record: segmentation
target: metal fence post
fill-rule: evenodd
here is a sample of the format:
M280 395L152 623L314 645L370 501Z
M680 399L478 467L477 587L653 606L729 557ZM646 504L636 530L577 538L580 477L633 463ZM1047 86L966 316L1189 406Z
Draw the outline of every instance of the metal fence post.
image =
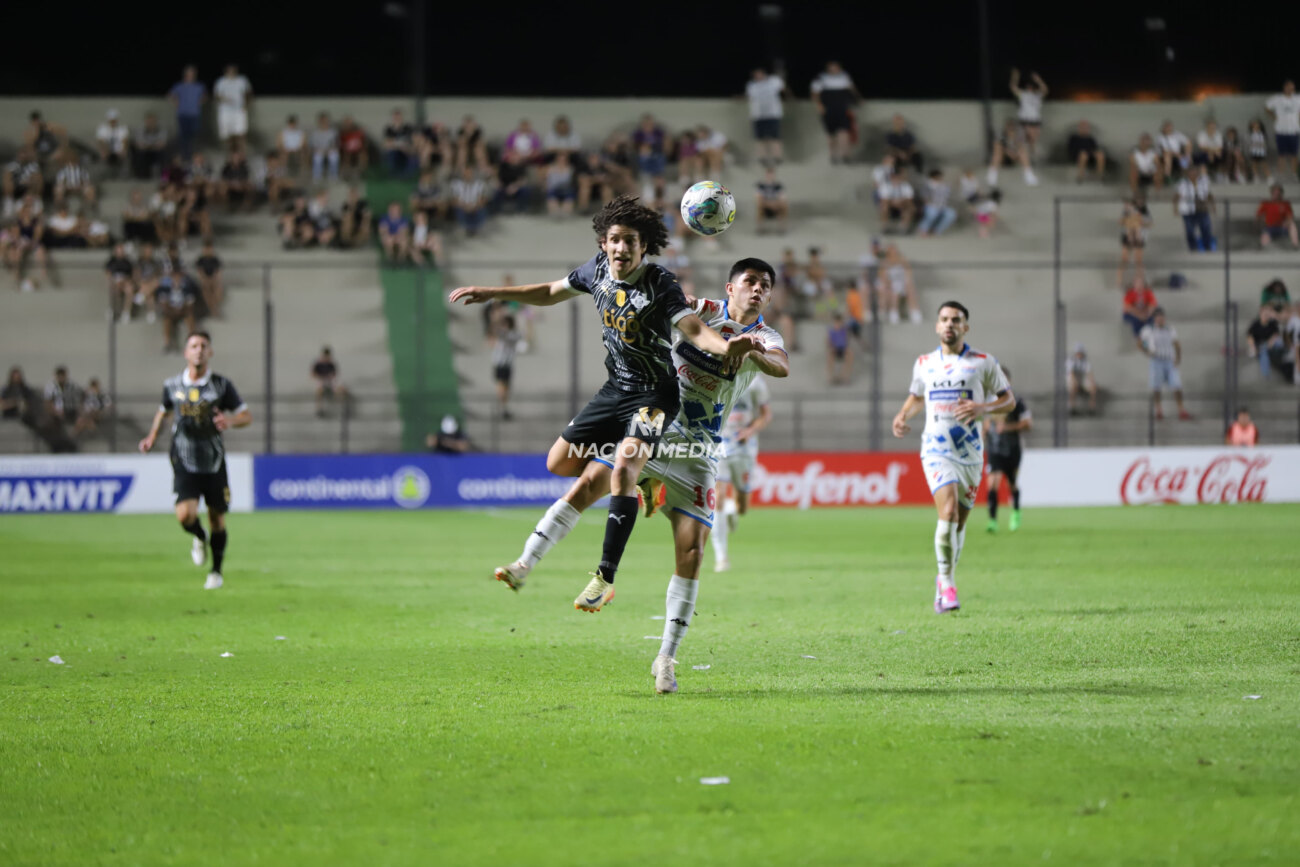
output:
M1222 412L1225 431L1232 421L1232 407L1236 399L1234 378L1236 370L1236 362L1235 355L1232 351L1235 328L1233 304L1230 289L1231 235L1230 200L1224 200L1225 213L1224 222L1221 233L1223 240L1224 286L1224 391Z
M427 393L426 330L426 268L422 262L417 268L415 276L414 316L415 332L415 393L416 405L412 414L418 435L423 436L427 431L426 415L429 398Z
M264 380L265 406L265 436L264 449L267 454L274 453L273 419L274 415L274 390L273 377L274 339L273 306L271 298L271 265L265 262L262 267L262 278L264 325Z
M882 336L879 312L876 308L876 292L867 292L870 297L872 356L872 391L870 403L870 421L869 446L871 451L880 451L882 447L882 385L883 379L881 342Z
M1065 423L1066 407L1063 398L1066 387L1064 375L1064 315L1061 297L1062 240L1061 229L1061 198L1058 194L1053 201L1053 306L1055 319L1053 356L1055 369L1053 376L1054 385L1053 404L1053 445L1057 448L1065 447Z
M108 393L114 401L107 410L109 425L109 443L110 451L115 453L118 449L117 386L117 318L110 305L109 330L108 340L109 346L108 369Z

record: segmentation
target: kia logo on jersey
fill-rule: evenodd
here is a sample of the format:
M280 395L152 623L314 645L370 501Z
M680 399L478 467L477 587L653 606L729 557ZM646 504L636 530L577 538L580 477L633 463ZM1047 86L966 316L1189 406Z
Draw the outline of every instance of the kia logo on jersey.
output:
M964 379L937 381L931 384L936 387L955 388L965 386L967 380Z

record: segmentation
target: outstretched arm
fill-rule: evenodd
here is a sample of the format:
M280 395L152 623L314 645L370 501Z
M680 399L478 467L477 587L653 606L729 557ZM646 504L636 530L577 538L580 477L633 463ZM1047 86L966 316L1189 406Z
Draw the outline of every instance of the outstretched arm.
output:
M1020 93L1019 84L1019 70L1016 68L1012 68L1011 73L1009 87L1014 96L1019 97Z
M481 303L491 299L500 299L518 302L535 306L550 306L581 293L568 287L565 279L552 282L509 287L459 287L449 295L449 303L462 301L466 304Z
M911 429L907 421L921 411L924 407L924 399L913 394L909 394L893 421L892 426L893 435L897 438L903 438Z
M761 346L749 353L746 360L752 360L754 364L763 374L775 378L784 378L789 376L790 369L788 357L783 349L774 347L769 350ZM770 408L768 414L770 420Z

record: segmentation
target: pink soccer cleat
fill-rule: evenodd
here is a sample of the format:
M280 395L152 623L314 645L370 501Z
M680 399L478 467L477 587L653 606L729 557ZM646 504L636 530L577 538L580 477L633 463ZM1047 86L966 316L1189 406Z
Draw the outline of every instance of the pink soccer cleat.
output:
M936 595L934 605L935 612L940 614L958 610L960 609L960 605L955 587L946 589L942 589L936 577Z

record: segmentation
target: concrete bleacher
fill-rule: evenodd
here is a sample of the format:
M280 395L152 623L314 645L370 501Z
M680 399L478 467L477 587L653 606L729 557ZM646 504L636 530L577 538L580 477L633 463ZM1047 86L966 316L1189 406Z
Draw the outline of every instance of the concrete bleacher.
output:
M1117 218L1126 186L1118 169L1107 184L1074 185L1072 169L1047 166L1037 188L1026 188L1017 169L1002 170L1002 226L992 239L981 241L965 218L944 238L892 237L913 263L927 324L881 325L878 361L861 352L853 386L830 389L824 384L824 323L801 322L792 378L774 388L779 410L767 446L864 447L871 376L880 375L886 422L907 386L912 360L935 343L929 315L940 301L956 296L973 309L972 343L996 353L1013 371L1019 392L1048 395L1053 387L1053 198L1083 194L1099 201L1062 204L1062 297L1067 309L1067 344L1084 341L1109 402L1101 417L1071 420L1071 444L1137 443L1146 441L1146 362L1119 321ZM543 129L555 114L567 114L590 147L650 110L670 129L705 121L729 134L735 155L720 178L737 194L741 218L717 243L689 242L698 293L708 295L732 260L754 254L776 262L787 245L799 254L816 245L838 280L850 280L879 223L869 201L867 165L828 166L822 133L806 100L789 106L783 180L794 204L789 237L757 236L752 219L758 169L749 159L750 141L744 100L439 99L427 101L427 114L452 126L472 112L497 142L524 116ZM266 213L219 220L218 249L230 270L231 302L229 320L214 324L222 369L262 391L261 272L238 265L267 261L311 268L273 268L277 391L302 393L310 360L323 341L334 344L353 391L393 393L375 259L371 253L282 253ZM515 369L516 422L493 420L491 369L478 309L455 311L450 326L471 435L507 450L543 448L568 417L571 346L579 344L578 386L582 400L605 379L596 317L578 301L538 311L533 345ZM1161 442L1211 442L1219 440L1224 361L1222 257L1187 253L1167 191L1153 196L1148 272L1184 345L1183 378L1198 422L1161 424L1156 437ZM452 232L445 286L497 284L506 272L522 283L557 278L595 250L587 219L510 216L495 219L482 237L467 240ZM96 268L80 302L66 293L0 294L0 343L19 347L31 381L43 383L54 360L69 360L77 374L104 353L101 278ZM1085 116L1112 157L1124 156L1141 131L1152 131L1167 117L1191 134L1209 117L1240 127L1262 111L1263 96L1212 98L1203 103L1047 103L1043 137L1048 149ZM907 116L930 163L954 169L980 165L981 106L967 102L871 102L860 113L866 155L874 154L892 113ZM1253 315L1260 286L1275 274L1292 283L1300 257L1281 248L1259 253L1245 229L1252 208L1240 204L1233 241L1231 297L1240 304L1241 331ZM286 114L350 113L374 133L401 99L264 98L255 103L253 141L269 142ZM117 107L132 125L149 109L168 117L166 104L153 99L41 99L45 116L65 124L73 136L88 140L107 106ZM118 333L124 352L131 332L149 328L148 338L119 363L119 390L154 389L162 364L152 327L135 322ZM34 100L0 98L0 149L17 139ZM297 428L276 427L277 448L338 436L305 417ZM1240 359L1243 395L1249 403L1289 391L1256 383L1252 364ZM381 424L354 447L383 448L398 435ZM1221 186L1216 193L1258 200L1264 186ZM116 213L129 185L111 184L103 212ZM1050 441L1050 405L1039 398L1040 442ZM1173 293L1160 285L1174 270L1188 276L1189 287ZM56 260L102 263L102 253L59 253ZM69 347L96 347L85 365L68 359ZM256 429L242 434L251 448L262 445ZM52 338L50 316L62 317ZM75 340L62 336L75 320ZM1012 109L999 105L996 121Z

